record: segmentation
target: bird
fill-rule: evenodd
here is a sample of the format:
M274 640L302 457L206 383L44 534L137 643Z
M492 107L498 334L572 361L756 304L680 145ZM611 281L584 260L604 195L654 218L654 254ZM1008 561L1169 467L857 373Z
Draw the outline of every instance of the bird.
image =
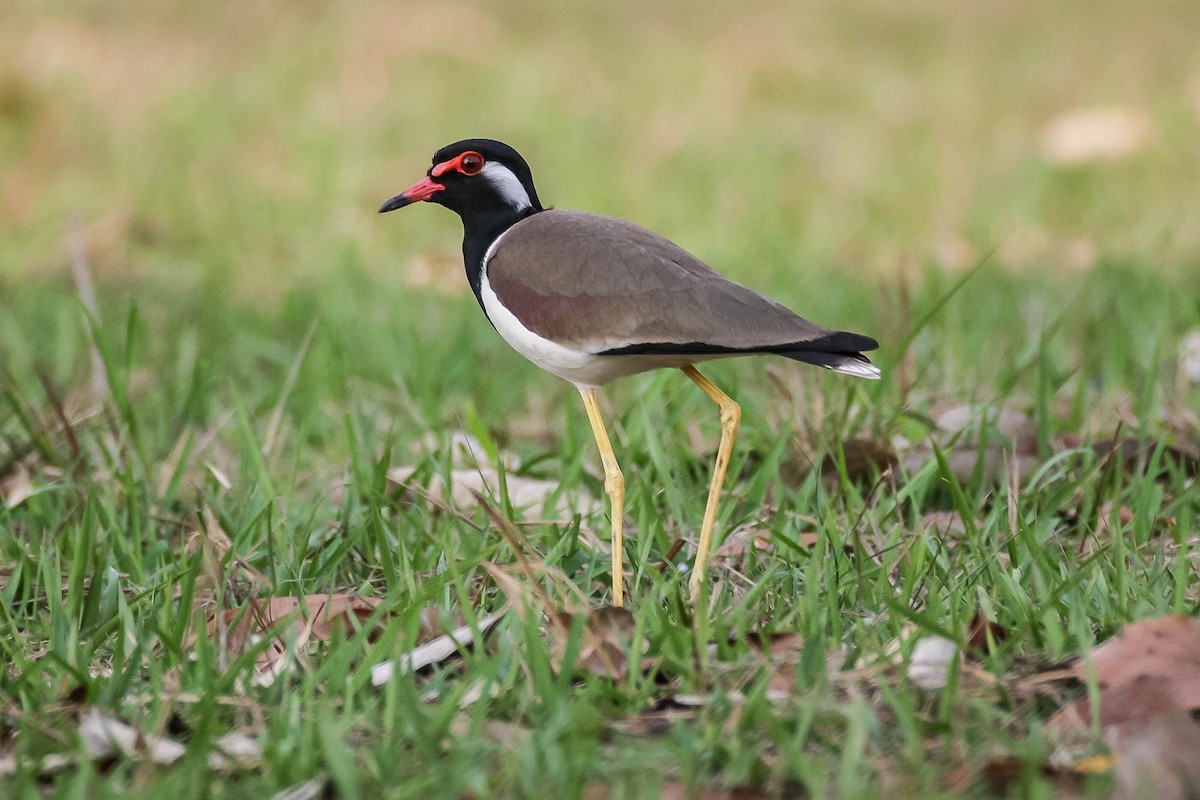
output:
M861 378L878 379L882 373L862 353L879 347L869 336L821 327L758 292L730 280L675 243L631 222L590 212L545 208L539 200L530 166L514 148L495 139L472 138L439 148L424 178L380 206L381 215L422 201L444 206L459 215L464 229L462 248L467 279L481 309L496 331L514 350L544 370L574 385L581 395L603 467L610 508L613 606L624 605L623 556L623 518L625 482L598 406L597 389L615 379L662 368L679 369L718 406L721 432L689 585L692 603L698 600L709 561L720 496L741 417L740 406L695 368L698 363L735 356L776 355Z

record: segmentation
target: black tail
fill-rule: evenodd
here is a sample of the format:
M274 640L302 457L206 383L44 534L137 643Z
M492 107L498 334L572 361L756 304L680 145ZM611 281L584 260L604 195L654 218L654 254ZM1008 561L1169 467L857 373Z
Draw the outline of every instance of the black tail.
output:
M774 349L771 351L794 360L819 366L838 372L871 379L878 379L881 374L879 369L871 364L870 360L859 351L878 349L878 341L863 335L846 332L835 332L823 337L787 348Z

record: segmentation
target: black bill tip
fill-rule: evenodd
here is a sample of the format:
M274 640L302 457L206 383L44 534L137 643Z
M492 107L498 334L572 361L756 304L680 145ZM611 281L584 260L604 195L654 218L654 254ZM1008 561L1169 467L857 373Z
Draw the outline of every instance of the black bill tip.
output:
M405 194L399 194L385 201L379 208L378 213L382 214L402 208L415 202Z

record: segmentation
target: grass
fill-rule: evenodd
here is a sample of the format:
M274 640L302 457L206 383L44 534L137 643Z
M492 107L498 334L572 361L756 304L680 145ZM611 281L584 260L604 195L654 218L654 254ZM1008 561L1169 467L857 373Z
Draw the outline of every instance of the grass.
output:
M1197 612L1197 494L1184 464L1160 446L1143 465L1061 447L1064 434L1195 447L1200 400L1175 369L1178 342L1200 324L1194 95L1176 77L1200 74L1184 3L1149 3L1134 20L1059 3L1024 11L860 2L699 14L671 1L586 17L565 7L518 3L506 14L466 5L362 4L348 10L266 2L253 7L18 3L0 38L0 471L6 502L0 504L0 755L17 757L6 797L264 797L310 781L324 797L658 796L680 790L847 797L987 795L986 779L954 780L1002 753L1024 765L1009 791L1048 797L1061 787L1040 771L1055 745L1042 726L1063 698L1029 691L1023 680L1146 616ZM479 132L510 140L530 158L546 202L619 214L667 234L731 274L823 322L877 335L886 381L867 385L776 361L724 362L706 370L745 410L719 531L756 526L770 546L716 570L713 594L693 610L686 602L686 574L656 566L698 527L718 425L712 404L678 375L640 376L605 389L606 414L627 479L634 653L652 664L619 681L561 665L537 614L505 616L483 649L373 689L370 666L407 653L437 625L467 623L511 600L485 565L513 566L515 553L480 507L449 513L390 484L388 468L414 465L421 480L451 473L455 433L476 435L485 468L501 449L518 457L506 477L555 480L564 492L604 496L590 433L574 392L519 360L485 324L461 279L455 221L428 207L378 219L372 209L420 175L436 146ZM254 685L255 661L268 643L228 649L204 634L205 610L319 592L350 592L382 601L371 618L315 645L274 685ZM931 417L961 403L1023 411L1034 421L1021 483L953 469L980 423L898 467L894 484L855 469L853 440L928 442ZM1151 143L1126 159L1065 169L1038 155L1037 132L1057 112L1095 103L1139 106L1154 124ZM49 775L37 765L48 753L80 753L80 712L89 706L187 744L187 755L169 768L130 758L80 759ZM535 558L563 572L594 606L607 598L607 560L581 544L581 528L606 535L600 514L520 528ZM921 690L905 676L913 646L931 634L963 641L977 611L1007 632L995 650L956 667L945 690ZM232 731L252 732L263 745L261 764L226 775L207 763L214 742ZM69 282L71 233L82 237L100 301L92 317ZM957 511L968 533L945 536L924 522L929 511ZM785 656L764 654L760 638L796 634ZM102 360L108 388L94 394L93 346ZM462 694L479 684L487 696L460 709ZM214 556L215 527L233 544ZM801 468L829 460L825 477Z

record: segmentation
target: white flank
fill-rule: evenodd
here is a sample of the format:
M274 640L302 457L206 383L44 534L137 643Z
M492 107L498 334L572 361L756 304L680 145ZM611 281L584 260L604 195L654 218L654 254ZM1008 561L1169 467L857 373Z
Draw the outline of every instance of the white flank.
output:
M532 206L529 195L515 174L505 166L497 162L487 162L483 168L482 173L496 189L500 195L519 211Z
M517 317L500 302L488 279L487 267L494 250L509 232L505 231L488 248L484 256L480 279L481 283L480 294L484 308L490 320L505 341L519 353L539 367L580 387L595 388L607 381L602 373L597 373L596 369L604 359L584 351L567 348L543 337L524 326ZM511 172L501 166L502 172L517 181Z
M849 360L834 366L828 367L833 371L840 373L873 380L877 380L881 378L881 370L876 366L862 362Z

